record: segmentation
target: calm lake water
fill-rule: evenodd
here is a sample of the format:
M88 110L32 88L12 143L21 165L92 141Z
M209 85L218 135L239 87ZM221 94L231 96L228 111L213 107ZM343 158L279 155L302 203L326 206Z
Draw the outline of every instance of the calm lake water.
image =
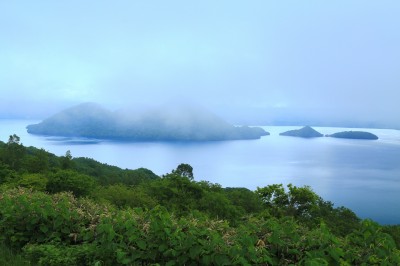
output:
M383 224L400 224L400 131L383 129L361 129L378 135L380 139L376 141L326 138L307 139L279 136L280 132L300 127L263 127L272 134L257 140L230 141L198 143L168 142L116 142L34 136L27 133L25 126L39 121L11 120L0 120L0 140L7 141L9 135L15 133L21 137L21 142L26 146L33 146L44 149L57 155L63 155L69 149L74 157L90 157L104 163L132 169L145 167L160 175L169 172L181 163L187 163L193 166L196 180L205 180L220 184L224 187L246 187L253 190L274 183L293 184L299 186L308 185L326 200L330 200L337 206L345 206L353 210L362 218L371 218ZM324 134L329 134L350 129L341 128L315 127L316 130Z

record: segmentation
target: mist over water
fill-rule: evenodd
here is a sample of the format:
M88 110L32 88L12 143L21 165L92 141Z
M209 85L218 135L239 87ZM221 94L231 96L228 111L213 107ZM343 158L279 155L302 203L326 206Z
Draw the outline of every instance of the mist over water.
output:
M363 218L369 217L379 222L393 224L400 223L400 174L400 131L394 130L370 129L365 130L378 135L380 139L376 141L337 139L324 137L312 139L279 136L279 133L299 127L263 127L272 134L257 140L194 142L115 142L76 138L52 137L42 137L31 135L26 132L25 126L38 121L0 120L0 139L6 142L10 134L15 133L21 137L21 142L25 145L43 148L57 155L63 155L69 149L74 157L90 157L99 161L124 168L135 169L141 167L147 168L159 175L169 172L181 163L188 163L194 167L195 180L205 180L220 184L225 187L245 187L253 189L275 183L302 185L309 185L322 197L335 203L335 206L345 206L353 210ZM350 129L340 128L315 127L320 133L327 134Z
M357 127L400 128L398 117L399 109L400 32L398 28L400 7L399 1L342 0L320 3L316 1L253 1L249 4L241 1L204 1L193 3L178 0L141 2L122 0L117 3L90 0L84 1L71 0L67 2L53 1L27 2L22 5L15 1L1 1L0 10L4 11L0 19L0 91L3 101L0 107L0 118L25 118L42 119L66 108L82 102L98 102L112 109L133 106L161 104L165 102L197 102L232 123L241 124L349 126Z

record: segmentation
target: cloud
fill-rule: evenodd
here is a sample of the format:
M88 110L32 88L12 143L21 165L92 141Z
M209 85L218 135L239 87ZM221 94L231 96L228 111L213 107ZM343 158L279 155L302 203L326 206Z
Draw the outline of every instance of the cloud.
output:
M5 11L0 20L0 85L2 97L12 102L18 114L31 113L46 114L45 110L36 110L45 104L60 107L73 103L93 101L114 106L162 102L177 100L196 101L217 111L232 120L265 123L285 116L288 120L298 117L305 119L339 121L367 121L394 127L399 125L396 116L400 111L398 103L400 81L397 76L400 69L400 34L396 26L400 23L398 15L400 4L392 1L361 1L323 3L315 1L304 3L293 1L288 3L257 1L250 3L234 1L205 1L190 4L183 1L167 1L144 2L120 1L114 4L96 1L40 2L20 4L9 2L0 3L0 8ZM0 113L11 113L2 106Z

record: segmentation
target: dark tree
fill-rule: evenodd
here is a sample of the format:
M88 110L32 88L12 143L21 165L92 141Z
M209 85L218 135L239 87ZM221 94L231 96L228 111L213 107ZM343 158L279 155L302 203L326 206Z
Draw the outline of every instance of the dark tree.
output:
M70 191L76 196L88 196L95 188L97 184L95 179L93 177L85 175L75 171L71 170L59 170L59 171L48 176L48 182L46 188L47 191L51 193L55 193L63 191Z
M73 165L72 156L70 150L68 150L65 155L61 157L61 165L62 169L71 169Z
M177 170L173 170L172 173L178 175L182 177L185 177L191 180L193 180L194 176L193 175L193 167L188 164L187 164L181 163L183 164L178 165L176 169Z
M5 152L3 160L9 165L11 169L16 170L20 169L21 163L21 162L25 154L25 149L21 143L20 145L20 137L15 134L9 136L9 139L6 145L6 152Z
M43 173L49 170L50 163L49 162L49 156L47 152L43 149L39 149L39 150L28 151L28 157L27 155L24 164L25 168L30 172L35 173Z

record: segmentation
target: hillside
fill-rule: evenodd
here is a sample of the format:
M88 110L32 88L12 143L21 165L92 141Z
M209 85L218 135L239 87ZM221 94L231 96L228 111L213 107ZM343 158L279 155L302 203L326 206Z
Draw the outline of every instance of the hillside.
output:
M88 158L73 158L70 152L58 157L41 149L23 146L18 136L12 134L7 143L0 142L0 245L9 265L24 258L32 265L248 265L400 265L400 226L382 226L370 220L361 220L350 210L344 207L334 207L332 203L321 198L309 187L298 187L291 185L272 184L253 191L243 188L223 188L219 185L204 181L195 181L192 166L182 163L169 173L159 177L147 169L128 170L100 163Z
M135 112L125 111L111 112L96 104L90 103L86 103L68 109L54 115L44 120L38 124L27 126L28 133L34 134L58 136L67 136L134 141L208 141L223 140L256 139L269 134L269 133L260 128L242 126L238 127L232 125L226 122L217 116L205 110L191 107L173 107L166 109L154 109L143 112Z

